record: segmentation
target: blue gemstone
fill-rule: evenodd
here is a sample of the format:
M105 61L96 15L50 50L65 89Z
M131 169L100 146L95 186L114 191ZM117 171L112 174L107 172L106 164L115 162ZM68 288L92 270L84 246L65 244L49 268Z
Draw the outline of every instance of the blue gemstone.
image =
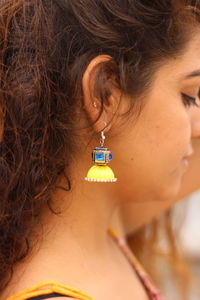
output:
M100 161L104 161L104 153L100 152L96 152L95 155L95 160Z
M110 151L109 156L109 160L112 160L113 159L113 155Z

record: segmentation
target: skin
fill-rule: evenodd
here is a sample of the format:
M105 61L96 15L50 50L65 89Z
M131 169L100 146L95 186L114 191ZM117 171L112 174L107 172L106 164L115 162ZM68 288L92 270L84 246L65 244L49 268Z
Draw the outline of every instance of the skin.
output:
M120 100L120 91L113 87L102 116L93 127L94 132L98 132L104 128L104 121L110 125L105 128L106 141L105 145L112 150L115 156L114 160L110 164L118 179L117 183L89 183L83 180L92 164L89 159L91 155L91 150L99 144L99 137L98 133L87 145L88 132L80 132L80 139L83 149L72 162L70 172L72 180L72 190L66 193L62 190L57 190L53 196L54 209L62 210L62 214L56 216L47 212L43 220L43 225L39 224L41 240L38 245L24 263L15 268L13 280L5 293L0 299L18 292L32 285L52 278L59 283L76 287L93 296L96 300L105 299L115 300L128 299L136 299L147 300L148 298L140 282L132 268L116 244L110 237L107 232L116 208L125 203L143 203L145 198L150 202L156 200L164 205L168 199L176 196L180 188L183 177L186 171L182 158L192 152L191 138L194 138L194 128L196 107L189 108L182 102L181 91L196 97L200 83L200 78L193 80L190 84L183 79L184 75L190 73L200 65L200 36L198 33L189 43L184 55L163 63L155 75L151 89L144 97L145 105L140 116L137 120L133 118L125 121L121 116L127 110L129 99L124 97L117 114L113 117ZM99 104L93 95L95 69L102 63L110 58L104 54L92 59L83 76L83 87L86 118L80 120L83 125L88 119L94 120L98 114ZM135 221L143 218L141 210ZM59 178L59 185L64 184L64 178ZM95 99L97 103L96 107L92 106ZM121 286L113 290L112 286Z
M186 172L183 176L181 187L179 193L175 196L170 198L165 201L147 201L134 203L130 202L117 207L112 217L111 226L117 229L120 234L125 237L129 236L129 240L134 233L150 222L158 216L164 213L174 205L178 202L184 199L192 193L199 189L200 189L200 182L199 178L200 168L200 139L193 139L192 142L194 153L188 160L189 164L188 168ZM200 110L196 115L200 116Z
M194 153L188 159L189 164L187 169L185 173L182 178L182 182L178 194L170 197L164 201L158 197L150 201L133 201L124 203L118 207L116 209L111 222L111 225L119 230L121 234L125 236L129 235L129 238L136 231L169 209L175 204L200 188L200 182L199 178L200 168L200 108L190 107L190 112L192 116L192 146ZM183 91L191 96L195 96L194 90L199 87L200 81L200 73L195 76L190 78L185 79ZM192 68L193 61L188 59ZM197 103L199 104L199 99L197 99Z

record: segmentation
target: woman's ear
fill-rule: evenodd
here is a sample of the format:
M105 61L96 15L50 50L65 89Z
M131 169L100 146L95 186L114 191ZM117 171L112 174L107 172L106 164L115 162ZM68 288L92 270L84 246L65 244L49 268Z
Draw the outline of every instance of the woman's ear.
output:
M105 74L108 68L104 67L107 64L113 59L107 55L99 55L92 59L86 69L83 75L82 84L84 107L88 118L93 124L94 131L99 132L105 129L105 133L111 128L114 115L117 110L117 107L119 103L120 97L119 93L114 92L111 82L111 74ZM100 98L104 97L103 102L102 112L99 118L98 117L100 113L102 104ZM105 128L105 123L108 124ZM100 96L98 98L98 92ZM99 81L97 85L97 80Z

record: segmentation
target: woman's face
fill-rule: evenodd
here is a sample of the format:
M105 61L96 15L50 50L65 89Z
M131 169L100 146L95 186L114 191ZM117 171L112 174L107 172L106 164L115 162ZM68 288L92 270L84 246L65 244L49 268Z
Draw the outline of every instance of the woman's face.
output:
M142 110L140 116L134 119L134 116L122 125L114 123L110 133L107 133L106 146L110 148L114 156L113 160L110 164L118 180L115 184L116 196L119 202L139 200L143 201L161 199L167 199L176 195L179 190L182 177L187 168L187 161L183 158L192 154L191 138L196 134L194 122L200 121L200 109L192 104L195 100L190 100L189 97L196 98L196 101L199 104L198 96L200 84L200 71L193 73L200 69L200 35L196 35L190 42L184 55L178 57L165 62L156 73L151 88L144 98L145 105ZM184 98L182 94L189 95ZM196 116L199 112L199 119ZM122 103L126 103L124 98ZM195 115L195 119L193 118L195 110Z

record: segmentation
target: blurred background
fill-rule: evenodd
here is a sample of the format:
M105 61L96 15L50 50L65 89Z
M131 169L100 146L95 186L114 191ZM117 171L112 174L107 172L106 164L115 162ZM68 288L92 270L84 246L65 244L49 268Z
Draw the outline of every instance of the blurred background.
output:
M200 191L193 193L189 198L188 198L184 200L187 205L187 212L183 226L181 230L181 240L185 250L189 257L192 259L193 263L193 267L195 272L199 279L200 281ZM178 207L177 205L176 210Z
M185 199L184 201L187 206L187 211L181 231L181 241L185 252L190 259L192 263L193 272L194 272L197 277L198 281L198 287L197 287L199 294L200 292L200 190L191 195L191 196ZM200 300L200 293L198 296L195 288L191 293L191 300ZM181 204L179 203L176 208L176 210L178 209Z
M191 263L192 269L197 279L197 285L194 286L190 292L189 296L189 300L200 300L200 190L199 190L175 205L174 216L175 216L174 221L175 223L178 222L179 217L182 213L183 223L181 226L180 237L181 247ZM170 282L170 274L166 266L161 263L164 272L166 277L165 288L165 294L170 300L176 299L180 299L174 288Z

